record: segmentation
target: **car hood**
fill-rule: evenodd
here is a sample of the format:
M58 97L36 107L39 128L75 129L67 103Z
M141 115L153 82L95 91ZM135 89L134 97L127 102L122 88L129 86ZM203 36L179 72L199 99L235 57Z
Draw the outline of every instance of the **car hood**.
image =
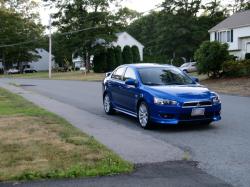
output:
M209 99L211 96L211 92L206 88L200 85L180 85L182 86L176 85L178 86L155 86L149 87L148 85L148 90L149 88L153 92L156 97L159 97L169 99L174 99L180 101L205 99Z

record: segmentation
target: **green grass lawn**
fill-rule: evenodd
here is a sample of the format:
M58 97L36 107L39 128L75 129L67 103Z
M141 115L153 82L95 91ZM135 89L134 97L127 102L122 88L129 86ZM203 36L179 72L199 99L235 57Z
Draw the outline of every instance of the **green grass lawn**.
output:
M133 171L133 165L123 160L118 156L100 144L93 138L81 132L63 119L49 112L40 108L18 96L0 88L0 181L21 180L47 179L54 178L70 178L109 175Z
M71 72L56 72L52 73L52 79L59 80L74 80L93 81L98 81L103 80L103 79L105 76L105 74L101 73L87 73L86 75L79 71L75 71ZM1 77L10 78L18 78L43 79L48 79L48 72L38 72L36 73L25 74L9 75L0 75L0 79Z

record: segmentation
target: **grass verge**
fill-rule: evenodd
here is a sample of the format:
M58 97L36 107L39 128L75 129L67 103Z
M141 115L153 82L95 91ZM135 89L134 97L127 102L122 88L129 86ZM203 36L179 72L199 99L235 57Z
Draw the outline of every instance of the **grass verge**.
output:
M86 75L79 71L75 71L77 72L58 72L52 73L52 79L57 80L73 80L92 81L99 81L104 79L105 75L101 73L87 73L87 75ZM10 75L0 75L0 78L18 78L37 79L48 79L48 72L39 72L37 73L24 74Z
M111 175L125 172L129 172L133 170L133 166L100 144L93 138L81 132L63 119L45 110L40 108L18 96L0 88L0 181L21 180L47 179L54 178L70 178L96 176Z

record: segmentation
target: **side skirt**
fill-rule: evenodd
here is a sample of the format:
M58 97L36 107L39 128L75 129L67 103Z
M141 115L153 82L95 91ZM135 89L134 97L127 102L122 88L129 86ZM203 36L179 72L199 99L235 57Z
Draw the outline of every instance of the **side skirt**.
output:
M131 116L137 118L137 114L129 111L126 111L120 108L115 108L113 109L117 111Z

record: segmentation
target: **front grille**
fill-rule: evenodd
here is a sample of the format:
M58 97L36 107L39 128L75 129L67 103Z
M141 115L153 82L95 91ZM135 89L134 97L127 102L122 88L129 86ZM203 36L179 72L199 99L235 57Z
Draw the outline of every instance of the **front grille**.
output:
M187 102L183 104L183 108L196 107L213 106L212 105L212 101L196 101L192 102Z

